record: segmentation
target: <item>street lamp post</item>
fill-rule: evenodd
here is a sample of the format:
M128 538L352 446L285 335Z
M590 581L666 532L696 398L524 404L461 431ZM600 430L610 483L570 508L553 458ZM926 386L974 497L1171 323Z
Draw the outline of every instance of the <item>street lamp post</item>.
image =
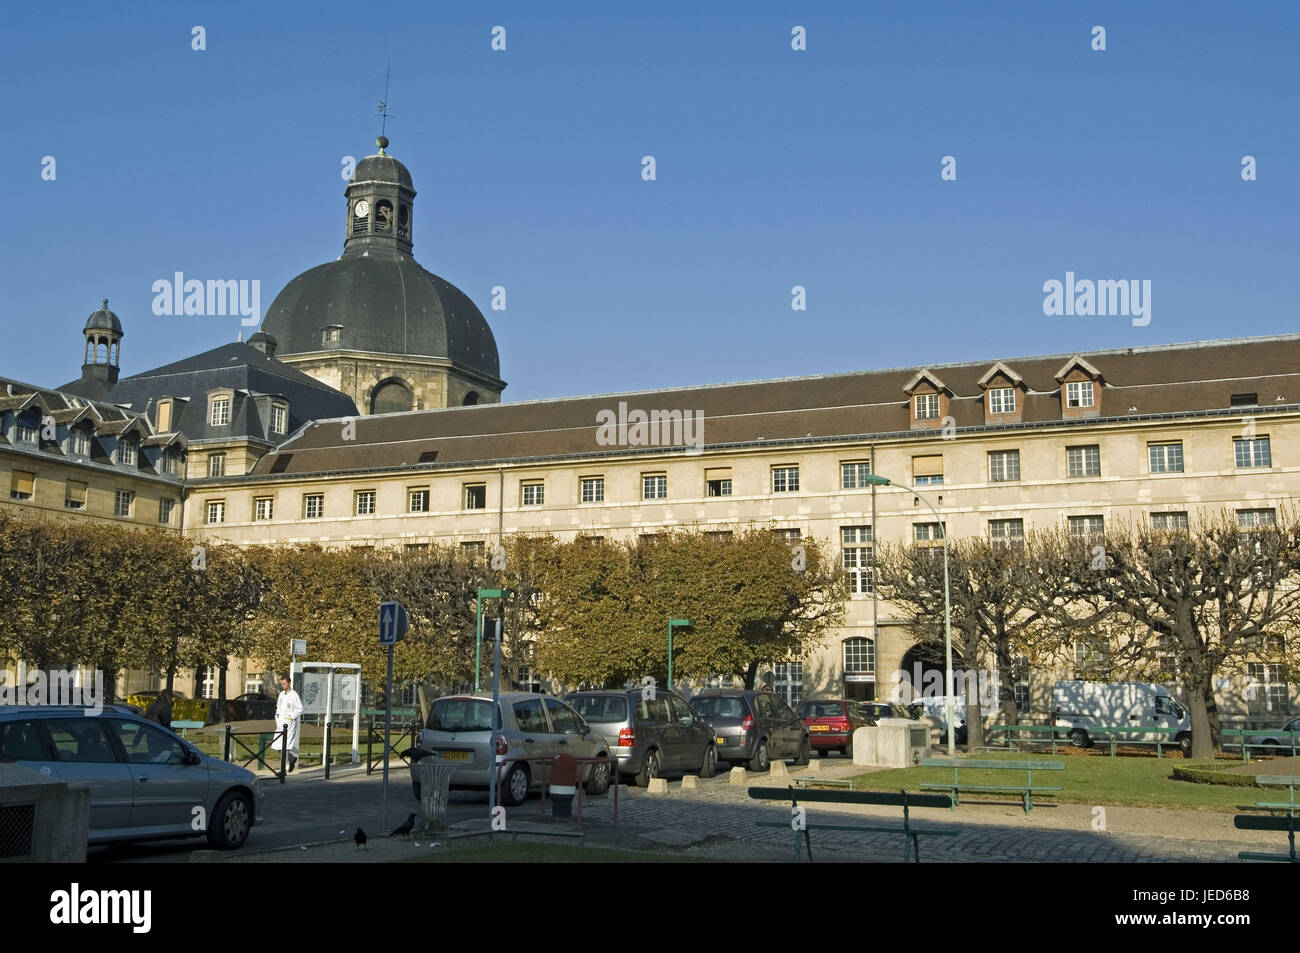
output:
M503 600L509 598L511 594L510 590L502 589L492 589L478 588L476 596L476 626L474 690L477 695L480 689L481 645L483 630L482 601L486 599L498 599Z
M927 506L936 517L943 546L944 570L945 640L946 657L945 666L945 708L947 725L948 753L950 758L955 758L955 712L952 655L949 567L946 528L942 519L933 505L909 486L875 474L868 474L865 480L870 484L884 486L893 485L898 486L910 492ZM876 527L872 526L874 540L876 537Z
M667 687L670 692L673 688L673 633L675 628L685 628L691 626L693 622L689 619L681 618L679 619L670 619L668 629L668 666L667 673L668 683Z

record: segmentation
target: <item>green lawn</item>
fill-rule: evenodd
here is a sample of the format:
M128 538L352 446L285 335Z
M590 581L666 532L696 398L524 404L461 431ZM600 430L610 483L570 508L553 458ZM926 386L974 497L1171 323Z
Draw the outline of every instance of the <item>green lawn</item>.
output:
M1231 787L1174 780L1170 776L1174 767L1223 768L1222 762L1178 758L1111 757L980 753L979 760L1055 760L1064 762L1066 770L1035 773L1035 783L1063 786L1064 790L1055 795L1056 802L1189 809L1231 812L1239 805L1264 799L1260 790L1248 787ZM920 781L949 781L953 777L950 768L908 768L859 775L854 778L856 790L903 790L921 792ZM960 776L962 783L1006 785L1023 782L1024 775L1013 772L961 770ZM976 793L962 797L962 801L999 800L1011 797Z
M628 850L533 842L505 842L492 844L482 843L442 853L432 853L406 861L417 863L674 863L699 862L706 859L651 851Z

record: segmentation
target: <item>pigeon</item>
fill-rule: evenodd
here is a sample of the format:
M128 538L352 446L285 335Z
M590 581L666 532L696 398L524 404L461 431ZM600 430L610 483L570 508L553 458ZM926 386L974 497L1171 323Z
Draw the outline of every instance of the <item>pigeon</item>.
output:
M359 851L367 842L367 836L364 830L360 827L358 827L353 837Z
M414 826L416 815L412 812L404 822L391 832L390 837L404 835L409 838Z

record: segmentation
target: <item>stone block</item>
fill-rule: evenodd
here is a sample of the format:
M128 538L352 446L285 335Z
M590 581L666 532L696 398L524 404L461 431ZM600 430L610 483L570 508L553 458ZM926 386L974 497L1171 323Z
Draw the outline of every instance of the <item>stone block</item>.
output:
M770 763L769 773L770 777L777 778L785 778L790 776L785 762L781 760L775 760Z
M654 795L668 795L668 781L664 778L651 778L647 787L647 794Z
M729 777L729 784L735 786L746 786L746 769L742 767L734 767L730 770Z
M699 777L691 775L687 775L682 778L681 787L686 790L699 789Z

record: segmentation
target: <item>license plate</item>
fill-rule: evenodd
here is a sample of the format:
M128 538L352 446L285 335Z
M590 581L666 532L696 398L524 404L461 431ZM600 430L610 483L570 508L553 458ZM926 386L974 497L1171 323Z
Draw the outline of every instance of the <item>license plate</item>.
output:
M830 730L829 726L823 725L813 725L809 727L809 731L818 732L827 732Z
M722 736L718 736L716 739L716 743L719 745L727 745L727 739Z
M443 751L439 753L439 761L468 762L472 760L471 752L463 751Z

